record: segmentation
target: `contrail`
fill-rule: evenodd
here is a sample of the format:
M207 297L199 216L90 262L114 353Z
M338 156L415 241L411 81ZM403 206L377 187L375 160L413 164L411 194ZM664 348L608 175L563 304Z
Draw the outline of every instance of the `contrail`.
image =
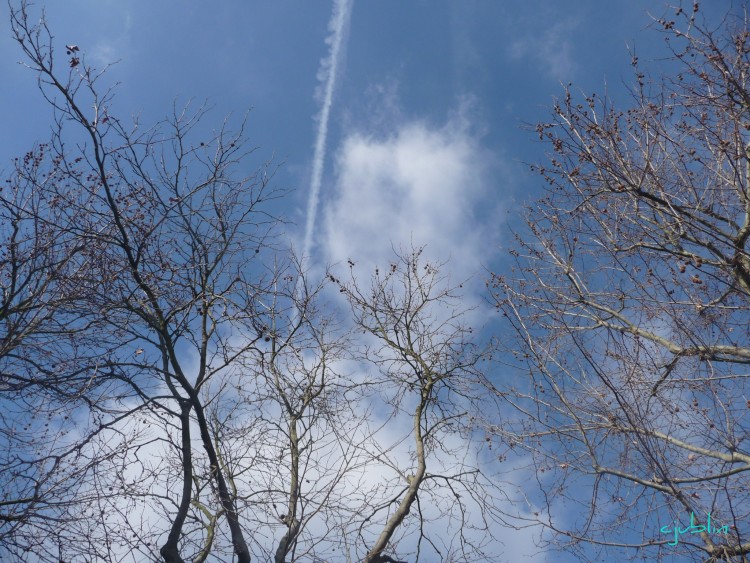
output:
M314 150L312 173L307 211L307 216L302 259L307 259L311 253L321 184L326 150L329 117L336 81L339 62L341 61L352 9L353 0L335 0L329 25L329 34L325 42L330 45L328 56L321 60L318 74L318 78L323 89L320 98L321 107L318 116L318 127Z

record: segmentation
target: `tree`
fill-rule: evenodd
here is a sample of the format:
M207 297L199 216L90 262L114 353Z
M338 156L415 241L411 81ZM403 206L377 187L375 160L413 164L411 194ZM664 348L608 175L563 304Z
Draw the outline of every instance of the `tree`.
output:
M245 121L210 132L203 125L206 108L175 108L166 119L148 128L121 120L105 74L88 65L84 46L67 45L61 58L44 17L34 24L26 1L10 5L12 31L54 115L52 138L20 160L0 195L0 323L0 437L7 450L0 454L0 555L1 559L52 561L189 561L272 559L278 562L339 558L394 561L387 553L428 553L444 560L486 560L491 524L500 518L497 484L483 470L475 419L485 386L481 364L488 356L466 321L457 293L417 251L398 258L385 275L375 274L371 293L333 277L315 283L294 254L280 248L276 234L279 223L267 206L279 194L270 187L274 169L267 162L247 176L253 153L244 136ZM374 342L362 355L351 325L326 292L349 298L355 324ZM367 379L350 360L374 362L379 375ZM390 442L407 418L409 430ZM414 547L403 547L409 532L414 532ZM397 451L408 439L412 450Z
M384 427L397 434L396 444L408 444L408 455L400 458L393 443L373 443L373 461L392 472L393 478L363 504L356 536L367 546L364 561L369 563L397 561L388 554L396 551L406 529L414 528L418 539L414 555L418 561L424 550L443 561L486 560L490 526L502 521L499 506L497 484L482 472L476 459L475 417L488 405L483 399L486 387L483 368L490 351L481 345L468 321L470 311L464 308L459 297L461 284L453 288L441 270L445 265L428 261L423 256L423 248L397 253L386 270L376 268L368 287L361 287L354 272L354 263L350 261L351 281L346 283L328 274L348 299L356 326L370 337L363 350L363 359L377 366L378 374L368 384L382 393L392 412ZM446 517L460 521L460 528L446 530L436 523Z
M39 542L39 530L55 544L59 544L58 527L71 511L90 500L90 496L81 492L81 487L103 456L119 457L121 450L103 445L99 436L107 426L86 417L97 414L99 407L88 399L95 394L116 392L105 378L92 378L98 367L100 353L105 352L109 343L101 339L94 345L95 320L85 319L77 305L80 298L84 256L88 250L69 232L70 225L79 219L37 188L41 185L56 182L63 176L61 159L50 157L50 146L42 144L15 161L13 170L0 189L0 410L0 543L20 553L31 551ZM77 420L77 431L70 432L68 420Z
M273 292L259 298L254 328L263 338L246 363L246 370L254 376L244 382L240 407L255 412L260 426L253 432L244 431L236 426L248 417L225 417L224 427L243 437L230 446L235 458L241 451L254 457L254 462L235 465L245 473L250 466L254 472L235 477L236 482L244 482L246 490L252 490L256 509L248 508L247 523L250 527L281 528L274 547L265 554L265 559L280 563L330 557L339 545L344 526L351 514L347 499L347 479L354 470L361 470L366 461L361 445L361 428L368 416L367 409L360 409L356 390L358 386L349 374L352 342L334 305L325 295L330 286L326 279L313 283L301 264L292 253L286 264L277 262Z
M237 176L234 171L245 163L250 152L241 134L222 129L211 138L191 139L205 111L175 111L170 119L147 131L128 127L113 114L111 89L100 93L101 74L90 68L77 47L67 46L68 76L59 75L52 37L44 20L32 26L25 2L10 11L13 31L31 69L38 74L40 90L56 112L56 124L50 150L60 174L47 181L33 183L33 192L54 210L64 209L70 220L62 224L64 237L72 239L81 258L75 278L65 282L81 287L76 305L86 319L95 319L107 342L117 343L104 351L98 346L100 371L115 385L116 393L90 398L100 413L99 427L109 428L109 442L119 440L128 457L128 471L113 467L113 456L106 460L111 470L90 476L85 488L89 494L115 489L109 479L115 475L121 491L96 497L102 518L87 537L101 546L96 557L110 558L118 546L124 550L144 549L151 558L155 537L129 528L131 519L138 519L164 502L168 509L161 511L167 536L159 551L166 561L183 561L182 551L194 550L193 557L205 558L206 550L217 549L212 534L185 527L207 481L211 482L220 511L229 528L231 548L240 562L251 560L246 532L239 523L236 493L231 487L211 433L205 407L216 398L205 394L214 380L230 369L261 337L236 344L231 333L243 325L253 326L255 296L264 291L263 280L253 279L252 264L276 221L261 207L270 197L268 166L248 177ZM180 460L180 474L165 477L152 467L143 452L152 440L166 444ZM168 432L149 435L131 428L139 416ZM104 521L119 510L123 516L113 526ZM69 542L68 554L80 548L84 542ZM196 470L203 462L208 471L200 476ZM55 216L43 215L42 219L56 225ZM178 494L171 489L172 480L180 483ZM194 430L201 447L195 454ZM103 377L88 368L88 378ZM164 484L167 479L167 493L156 493Z
M750 239L750 36L746 19L731 14L714 30L701 17L697 3L686 11L677 7L675 20L657 19L672 50L675 75L651 82L632 57L637 79L629 109L619 111L607 97L574 95L569 89L554 108L552 122L537 126L538 136L552 148L549 164L534 167L549 184L546 196L527 210L527 229L517 237L514 274L492 276L494 299L516 335L506 348L529 376L497 388L518 409L495 428L498 436L530 457L539 487L537 520L547 527L546 539L586 560L637 558L724 561L747 561L750 547L747 506L750 474L750 403L746 388L749 361Z

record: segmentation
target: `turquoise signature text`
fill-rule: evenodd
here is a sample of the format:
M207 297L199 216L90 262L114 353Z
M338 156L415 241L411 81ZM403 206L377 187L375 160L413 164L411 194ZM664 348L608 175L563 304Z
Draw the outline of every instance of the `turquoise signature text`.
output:
M695 516L693 512L691 512L690 519L690 526L681 529L676 521L673 529L668 526L664 526L660 528L660 532L664 534L673 534L675 539L667 544L674 547L678 544L680 536L686 534L694 534L706 532L710 534L712 533L728 535L728 526L726 525L717 528L712 526L711 515L710 511L707 515L707 521L706 525L695 525Z

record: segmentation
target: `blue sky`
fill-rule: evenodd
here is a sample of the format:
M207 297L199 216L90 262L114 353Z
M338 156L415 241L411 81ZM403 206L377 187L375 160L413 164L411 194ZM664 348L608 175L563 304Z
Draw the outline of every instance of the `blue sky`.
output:
M354 2L342 48L330 117L313 249L319 263L344 260L346 253L364 253L374 259L382 250L356 248L359 242L382 240L385 252L408 237L455 261L469 253L464 266L476 271L500 256L495 250L507 237L506 216L516 216L522 202L539 191L540 183L522 163L540 159L544 149L522 125L545 119L554 96L561 94L561 81L589 90L607 88L615 97L631 79L627 46L634 47L642 60L663 56L658 33L644 31L651 21L648 10L659 16L663 10L658 2L632 1L526 2ZM117 61L108 74L110 82L119 82L116 105L120 117L139 113L142 123L150 123L168 113L173 103L206 102L215 108L204 126L216 126L229 113L238 118L251 107L249 138L260 146L259 159L272 157L283 165L276 179L277 185L294 191L284 202L282 213L298 227L293 238L301 249L318 121L321 61L327 57L331 3L303 3L226 1L211 3L165 1L156 3L74 0L50 3L45 9L59 50L66 43L78 43L88 60L98 66ZM6 32L0 41L0 71L4 75L0 108L0 159L6 168L11 159L47 137L51 112L36 91L33 74L19 65L20 51ZM435 169L436 178L414 185L427 169ZM344 218L358 227L355 233L342 231ZM482 241L481 248L466 249L469 240ZM369 201L368 218L358 201Z
M658 32L647 30L652 18L667 11L660 2L640 0L513 1L354 1L345 5L350 22L342 31L334 92L330 107L320 189L310 250L313 268L349 259L374 265L388 259L393 246L427 243L429 254L451 261L453 276L463 279L475 274L480 288L485 269L500 270L524 203L542 194L543 184L523 163L542 160L546 149L524 125L547 120L554 97L562 95L563 83L625 101L632 78L628 48L634 49L644 66L658 73L668 53ZM207 130L219 126L228 113L239 119L250 108L248 137L259 146L258 163L272 157L281 165L274 184L292 191L277 210L290 222L286 231L296 248L304 248L304 228L310 212L309 195L326 78L324 61L330 56L332 2L178 1L50 0L46 13L61 64L65 65L64 44L78 44L89 62L99 67L119 60L107 74L109 83L119 82L115 107L120 117L138 114L145 125L168 114L173 104L206 102L215 108L203 124ZM0 171L9 169L12 159L49 137L51 111L35 88L35 75L17 63L22 56L5 23L0 39ZM724 12L731 3L717 0L713 8ZM7 5L0 12L7 23Z

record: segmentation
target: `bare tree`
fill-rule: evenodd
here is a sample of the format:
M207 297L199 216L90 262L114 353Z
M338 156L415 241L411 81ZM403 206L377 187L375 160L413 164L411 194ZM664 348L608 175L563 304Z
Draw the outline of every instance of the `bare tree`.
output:
M356 383L348 376L350 341L334 308L324 299L325 281L314 284L303 270L301 262L291 254L289 259L277 259L269 277L274 280L272 290L257 297L253 322L240 337L247 341L259 339L252 353L243 358L239 372L214 382L234 390L225 397L212 400L212 425L231 484L243 509L241 520L246 529L262 529L275 540L257 543L260 560L301 561L331 557L336 552L348 513L346 494L347 477L355 469L361 468L366 458L357 441L366 412L357 413Z
M352 442L367 411L355 416L356 401L349 394L353 385L339 370L346 342L336 321L321 312L320 295L325 285L311 285L296 260L268 269L260 263L269 249L276 220L263 207L278 194L269 190L271 175L268 165L249 177L238 174L250 155L242 130L232 134L226 125L210 135L200 126L206 110L176 110L165 121L145 130L119 121L113 109L112 92L100 86L103 76L88 65L81 47L68 45L62 74L45 20L32 24L26 2L11 10L13 30L44 95L55 111L54 135L48 149L60 173L33 184L33 194L64 214L66 220L49 219L60 231L54 243L75 242L75 274L60 275L60 283L77 291L65 298L84 323L93 323L95 366L77 363L68 346L60 354L88 380L109 382L106 394L86 387L84 397L92 407L98 450L86 450L94 472L76 460L72 465L82 476L73 497L80 502L56 521L56 535L33 550L35 554L50 553L60 544L59 558L79 557L115 561L129 554L131 558L204 561L212 557L249 561L253 552L261 559L300 560L336 549L349 519L343 479L351 468L363 465L364 452ZM272 550L266 536L282 527L283 531ZM47 264L39 268L43 279L53 271ZM56 323L63 319L56 310L49 315ZM38 534L38 527L27 526L28 535ZM80 442L70 442L78 454Z
M112 91L100 92L101 75L88 65L78 46L66 46L67 68L60 74L52 37L44 20L32 25L26 3L11 9L11 26L32 70L38 74L40 90L56 112L56 125L50 149L65 179L35 185L45 198L78 219L67 224L67 234L83 245L78 280L86 294L82 304L116 346L107 352L101 363L109 380L119 381L120 394L98 399L99 409L107 413L102 424L121 434L129 456L128 463L142 468L140 473L121 477L135 489L119 496L129 501L141 495L157 498L162 476L147 463L144 452L149 439L166 443L180 459L181 474L171 477L182 485L168 488L161 496L174 503L160 515L167 524L166 538L159 551L166 561L183 561L182 549L193 549L199 558L209 547L222 552L213 535L184 528L194 502L200 501L201 479L209 480L229 532L231 549L241 563L251 560L246 531L240 527L236 499L212 435L203 391L254 345L256 339L238 343L231 338L234 327L252 324L256 296L263 291L262 280L253 279L252 266L275 222L260 206L273 196L267 187L270 177L267 166L247 178L235 173L251 153L241 133L229 133L226 127L211 136L193 139L204 109L176 111L168 120L146 131L128 127L112 113ZM132 505L115 527L101 526L102 546L128 548L132 536L128 521L148 507ZM140 413L168 432L135 442L129 427ZM113 485L94 480L88 486L113 491ZM143 489L144 474L151 476L151 491ZM206 475L195 474L204 455ZM136 532L135 541L140 545L157 540L148 541ZM194 428L201 448L194 453Z
M271 453L271 465L266 472L268 477L266 505L274 527L282 523L282 533L273 555L275 562L308 560L312 557L331 557L343 531L342 521L347 521L346 479L352 471L363 466L366 459L359 445L360 427L366 423L367 411L358 411L357 384L349 374L352 343L334 306L323 296L329 285L326 279L313 285L300 262L292 257L287 265L281 266L277 285L267 299L261 299L256 325L257 332L264 335L262 346L258 346L249 368L258 374L258 388L253 395L262 407L267 429L262 440L255 440L254 448Z
M80 307L87 249L69 228L79 218L71 214L44 190L44 186L60 181L65 177L63 160L51 156L51 146L43 143L14 161L13 170L0 188L0 406L0 555L18 557L40 548L41 554L58 560L63 542L58 532L60 523L92 499L80 489L104 457L116 458L122 454L122 449L106 447L98 435L106 431L106 425L96 418L102 413L91 397L108 393L114 400L118 395L117 388L99 369L111 343L93 336L99 324L82 313ZM77 424L74 431L70 427L73 420Z
M702 561L746 561L750 552L748 501L750 470L748 371L750 306L750 137L750 35L745 18L731 14L714 30L705 23L696 4L687 9L677 8L675 19L658 20L674 56L675 75L651 82L633 57L637 81L628 110L618 110L605 96L578 96L568 90L554 108L552 122L539 125L536 132L552 149L549 164L536 168L549 184L547 196L527 210L527 229L518 235L514 274L493 277L495 301L517 336L505 347L529 376L498 388L518 409L495 428L498 436L522 452L537 483L538 520L547 527L552 545L575 552L581 560L661 558Z
M390 471L394 477L370 492L359 519L357 536L366 545L366 562L395 561L400 542L411 532L415 535L413 551L414 557L439 558L443 561L486 560L491 524L500 521L496 484L483 475L476 457L473 415L481 411L484 386L483 363L489 351L479 345L478 335L470 325L460 297L460 284L454 288L440 271L445 265L432 263L422 257L423 249L419 248L407 253L397 253L392 263L384 270L376 269L369 286L363 288L357 280L354 263L350 261L351 281L346 283L330 276L349 300L356 324L370 339L363 356L378 368L378 375L366 384L387 401L378 408L392 411L384 427L397 436L396 442L407 445L407 455L401 459L393 443L370 443L374 471ZM436 523L444 517L462 522L459 529L446 530Z

